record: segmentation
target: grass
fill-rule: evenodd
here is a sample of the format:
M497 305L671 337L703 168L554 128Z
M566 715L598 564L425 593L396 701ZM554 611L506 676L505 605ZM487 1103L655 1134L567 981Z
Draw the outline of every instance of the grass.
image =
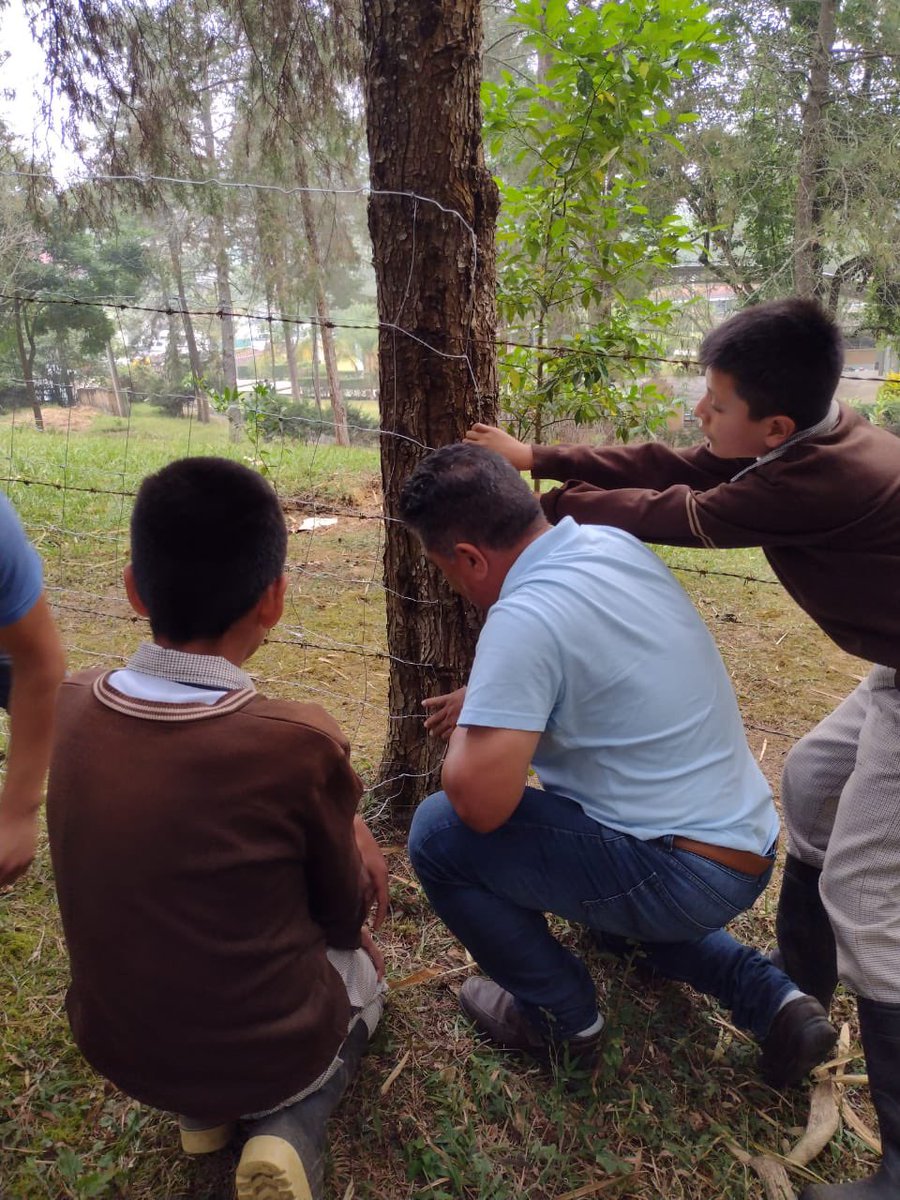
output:
M760 1083L753 1068L755 1050L710 1002L674 985L649 985L620 963L600 957L578 929L556 923L560 935L588 958L609 1030L598 1075L571 1086L479 1044L458 1012L455 993L470 967L461 949L433 916L409 867L399 836L377 810L369 813L389 854L392 910L383 938L394 989L386 1016L351 1094L332 1124L329 1195L347 1200L577 1200L593 1196L648 1200L761 1200L763 1186L728 1150L731 1142L751 1151L782 1152L808 1119L806 1092L781 1097ZM137 1105L93 1074L71 1045L63 1009L67 970L45 846L29 876L0 897L0 1199L5 1200L231 1200L233 1157L226 1153L204 1162L182 1158L172 1117ZM291 586L286 619L251 664L258 683L268 693L317 700L334 713L351 738L357 768L372 783L385 728L387 677L382 660L353 652L384 649L379 522L339 516L338 525L305 533L299 525L312 511L378 513L376 452L288 444L263 448L289 519ZM130 498L77 488L131 492L143 474L182 453L212 452L253 458L253 447L229 445L224 422L204 428L137 410L129 423L101 416L81 430L66 424L40 436L18 422L0 421L0 469L8 481L31 479L55 486L9 482L9 491L45 556L47 577L73 668L122 661L145 633L129 616L118 577L126 558ZM760 553L664 550L716 637L735 684L754 751L775 788L788 746L853 687L866 666L837 651L777 587L710 572L772 578ZM863 1174L869 1157L853 1134L844 1131L812 1166L831 1180ZM764 947L772 942L776 884L734 925L738 936ZM838 995L837 1018L855 1019L849 998ZM864 1088L853 1101L872 1125Z

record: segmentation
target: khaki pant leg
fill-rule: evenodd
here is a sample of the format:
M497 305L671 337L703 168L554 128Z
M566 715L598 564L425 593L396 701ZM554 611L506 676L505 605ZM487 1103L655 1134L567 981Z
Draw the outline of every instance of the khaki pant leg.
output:
M866 711L860 731L855 766L840 795L825 856L820 891L835 934L839 975L844 983L863 996L883 1003L900 1003L900 695L893 670L877 666L867 680Z

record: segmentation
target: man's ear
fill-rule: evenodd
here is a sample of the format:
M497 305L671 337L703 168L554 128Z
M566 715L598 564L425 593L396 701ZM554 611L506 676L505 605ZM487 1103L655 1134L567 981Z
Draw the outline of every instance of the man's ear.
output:
M483 550L477 545L470 543L456 543L453 549L455 559L460 562L478 579L484 578L489 570L489 562Z
M123 579L126 592L129 602L134 611L140 616L146 618L149 616L148 610L137 590L132 566L129 562L123 569Z
M267 587L257 604L257 612L260 622L267 630L273 628L280 620L283 613L287 584L287 575L283 573Z
M765 442L770 450L776 449L792 436L796 431L796 424L793 419L785 415L781 414L767 418L767 431L765 435Z

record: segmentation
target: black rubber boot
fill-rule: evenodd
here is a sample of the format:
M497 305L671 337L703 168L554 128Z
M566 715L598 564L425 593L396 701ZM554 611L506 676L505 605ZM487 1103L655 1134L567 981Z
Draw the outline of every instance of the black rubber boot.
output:
M838 980L834 937L828 917L819 893L820 870L805 863L789 854L786 859L776 919L778 950L771 955L772 961L790 977L801 991L816 998L827 1014Z
M900 1004L879 1003L860 997L858 1003L862 1043L865 1054L871 1093L879 1124L882 1144L882 1163L874 1175L862 1181L835 1185L815 1185L805 1188L799 1200L900 1200Z
M253 1122L236 1173L237 1200L322 1200L326 1151L326 1124L357 1071L368 1044L369 1034L364 1022L359 1019L340 1050L341 1065L323 1087L297 1103Z

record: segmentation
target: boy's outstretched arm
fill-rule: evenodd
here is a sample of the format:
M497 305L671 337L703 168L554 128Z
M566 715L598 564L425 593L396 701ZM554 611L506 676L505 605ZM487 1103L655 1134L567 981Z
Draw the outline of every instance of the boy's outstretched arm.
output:
M751 460L734 460L717 458L703 444L678 451L657 441L633 445L597 447L566 445L555 446L539 445L531 446L533 463L531 470L534 477L564 481L576 480L604 488L645 488L659 491L682 483L695 491L706 491L732 478Z
M702 445L678 451L657 442L628 446L593 447L577 445L549 445L523 443L497 427L479 423L466 432L465 440L498 453L520 471L530 470L535 479L576 480L607 489L626 487L662 489L682 483L698 491L706 490L732 478L749 460L724 460L713 455Z

